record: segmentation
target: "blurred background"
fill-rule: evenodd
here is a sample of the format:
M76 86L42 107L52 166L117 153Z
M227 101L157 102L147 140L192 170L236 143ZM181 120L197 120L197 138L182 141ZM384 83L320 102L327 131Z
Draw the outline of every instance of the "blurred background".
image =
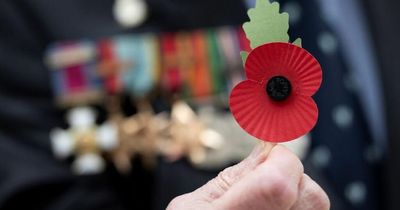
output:
M36 0L2 0L0 7L0 209L164 209L175 196L192 191L217 175L219 171L243 159L258 141L247 134L236 124L229 111L228 98L232 87L245 78L239 51L251 49L240 25L249 20L245 11L257 2L249 0L75 0L64 1ZM399 42L400 30L398 26L400 3L396 1L348 0L280 0L281 11L290 13L290 37L302 37L302 45L318 59L323 69L323 83L320 90L314 97L319 107L319 120L312 132L287 145L303 160L306 172L326 190L331 200L333 210L355 210L400 209L399 163L400 159L399 128L400 122L400 75Z

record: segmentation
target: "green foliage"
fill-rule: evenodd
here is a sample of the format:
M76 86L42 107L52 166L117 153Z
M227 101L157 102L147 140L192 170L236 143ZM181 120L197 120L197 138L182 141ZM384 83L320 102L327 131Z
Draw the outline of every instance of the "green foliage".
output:
M243 65L244 67L245 63L246 59L247 59L249 53L245 51L241 51L240 54L242 59Z
M294 44L298 46L298 47L302 47L302 39L301 38L297 38L293 43Z
M256 0L255 8L249 9L248 14L250 21L243 24L243 28L250 43L252 49L264 44L274 42L289 42L290 39L288 34L289 26L289 13L280 13L280 6L278 2L272 2L272 3L268 0ZM241 56L244 65L248 55L248 52L242 51ZM302 48L302 42L301 38L298 38L292 43Z
M250 45L253 49L263 44L273 42L289 42L289 37L288 33L289 25L289 15L286 13L279 13L280 4L276 2L270 3L269 0L257 0L256 3L255 8L249 9L248 14L250 21L243 24L243 28L246 33L247 38L250 40Z

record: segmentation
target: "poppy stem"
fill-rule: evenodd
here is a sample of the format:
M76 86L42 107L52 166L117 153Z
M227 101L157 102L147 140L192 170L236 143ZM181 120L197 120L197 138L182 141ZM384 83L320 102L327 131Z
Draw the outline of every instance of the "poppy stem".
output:
M261 143L264 151L262 152L264 153L267 158L269 154L272 150L277 144L278 143L274 143L266 141L262 141Z

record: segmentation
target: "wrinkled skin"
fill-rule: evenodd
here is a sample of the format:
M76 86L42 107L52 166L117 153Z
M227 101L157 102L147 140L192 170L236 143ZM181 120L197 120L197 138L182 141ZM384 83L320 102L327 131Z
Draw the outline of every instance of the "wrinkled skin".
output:
M279 145L275 146L265 143L260 143L246 159L236 165L225 169L216 177L203 186L192 192L179 196L172 200L166 210L177 210L198 209L206 210L210 209L249 210L256 210L260 209L267 210L328 210L330 206L329 198L319 185L308 176L304 172L303 166L301 162L294 154L284 147Z

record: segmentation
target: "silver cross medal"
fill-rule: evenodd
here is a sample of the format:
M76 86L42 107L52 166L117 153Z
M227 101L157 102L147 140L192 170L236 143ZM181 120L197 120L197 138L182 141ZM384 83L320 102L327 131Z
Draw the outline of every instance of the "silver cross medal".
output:
M118 145L117 127L112 123L105 123L100 126L95 125L96 115L94 110L88 107L78 107L70 110L67 115L67 120L70 126L70 129L65 130L57 128L52 131L50 135L51 143L54 154L57 158L62 159L72 156L75 158L72 164L72 169L77 175L94 174L102 172L105 168L105 162L102 156L103 152L112 150Z

